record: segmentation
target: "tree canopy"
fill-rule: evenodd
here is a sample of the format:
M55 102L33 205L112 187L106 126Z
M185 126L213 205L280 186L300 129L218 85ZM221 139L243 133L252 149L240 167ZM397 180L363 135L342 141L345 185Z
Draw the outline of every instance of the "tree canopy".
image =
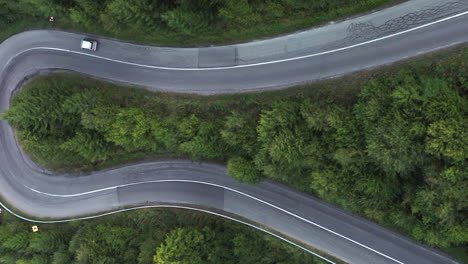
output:
M180 210L173 211L148 209L119 214L91 220L56 224L40 224L38 233L31 232L31 224L21 220L4 211L0 216L0 263L5 264L93 264L97 263L108 264L143 264L166 263L192 264L201 263L253 263L244 261L256 259L259 264L287 263L292 264L323 264L320 260L312 255L271 236L243 225L210 215ZM265 255L266 250L272 252Z
M242 182L255 184L268 177L286 183L386 225L397 228L428 244L443 247L467 243L467 218L468 103L467 94L468 51L464 49L449 62L423 66L406 66L400 70L365 81L356 92L344 100L343 95L330 93L322 96L300 93L285 97L282 93L237 95L218 97L177 96L118 86L65 74L41 77L28 84L13 100L12 106L3 117L15 128L23 147L39 162L50 167L87 169L141 157L177 157L226 163L229 175Z

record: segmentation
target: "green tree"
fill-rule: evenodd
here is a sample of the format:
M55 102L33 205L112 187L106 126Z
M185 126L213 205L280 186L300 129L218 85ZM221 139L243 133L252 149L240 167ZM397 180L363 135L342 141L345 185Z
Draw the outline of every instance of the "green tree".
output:
M177 121L173 119L169 118L164 119L156 118L152 118L150 122L151 122L151 129L155 142L156 140L162 149L173 152L176 152L177 148L179 144L177 136L178 131L177 130Z
M22 0L14 2L21 4L21 9L28 12L29 15L38 17L38 18L42 19L52 15L56 17L62 18L66 18L68 14L68 8L72 7L74 3L74 0L65 0L61 1L53 0Z
M159 147L154 139L151 129L151 120L140 108L126 108L120 110L116 115L116 117L109 130L105 136L106 140L114 143L124 148L128 151L145 150L153 151L158 149Z
M218 20L217 13L219 7L226 1L222 0L201 0L197 1L185 0L176 0L173 8L171 8L161 15L162 20L166 22L169 28L176 31L187 35L203 33L213 29L214 25Z
M254 163L245 159L241 157L235 157L228 160L227 166L227 173L235 179L239 181L251 184L255 184L261 182L265 177L256 167Z
M112 107L100 106L81 113L81 124L85 129L95 130L104 135L108 133L116 119L117 114L120 110L118 107Z
M13 250L17 250L26 249L29 245L29 236L27 233L23 232L18 232L20 233L13 234L2 242L2 247L8 249Z
M424 149L423 143L420 137L413 134L411 125L405 125L403 120L386 119L385 121L379 122L378 126L370 130L367 136L367 152L370 158L374 161L389 174L397 174L408 175L423 164L425 156L423 155Z
M167 237L164 242L156 251L156 255L154 255L154 259L155 263L162 264L169 263L188 264L215 263L210 261L210 247L217 246L212 243L215 235L212 230L206 228L199 230L192 228L179 228L172 231Z
M407 176L412 173L425 162L424 150L424 136L426 132L426 126L423 120L423 98L421 94L421 86L415 78L409 73L403 71L393 80L386 80L381 83L374 81L366 85L360 95L360 100L356 106L356 117L362 125L366 140L366 149L370 159L372 160L387 173Z
M0 257L0 263L5 264L16 264L16 262L17 258L15 257L14 253L10 252L2 252L2 255Z
M271 254L264 254L260 252L272 252L266 247L267 243L256 237L249 236L245 234L237 234L233 240L234 246L234 256L238 259L239 263L256 263L260 264L267 263L275 263L271 261L274 259L275 257L271 258Z
M170 28L176 31L187 35L204 33L204 31L208 30L209 26L209 20L207 20L203 14L195 12L192 10L186 10L181 8L171 9L173 10L168 11L161 15L162 20L167 23Z
M268 264L316 264L321 263L325 264L327 262L322 262L312 258L310 254L306 252L301 252L295 251L294 247L289 245L285 246L277 239L270 236L251 233L235 233L233 240L233 250L236 263L245 263ZM264 253L268 251L268 255Z
M21 22L21 20L26 18L29 15L34 15L32 8L27 8L30 6L23 1L18 1L0 0L0 24L1 28L5 28L12 24Z
M463 119L447 119L432 123L429 127L426 140L426 151L438 157L443 158L457 162L465 162L468 158L468 117Z
M424 77L421 81L422 94L424 110L423 112L426 119L431 122L435 122L444 119L452 118L457 119L463 118L463 113L467 111L468 107L468 101L461 96L454 88L453 84L446 80L431 77L431 78Z
M232 112L232 114L228 116L225 122L224 121L224 126L221 132L221 136L226 143L233 147L233 150L242 150L242 154L253 155L257 152L258 146L256 128L256 120L251 116L237 112Z
M71 114L75 114L80 116L84 113L88 113L90 111L99 107L110 107L114 104L111 103L103 92L96 89L89 87L85 87L89 89L84 89L72 94L72 95L66 97L62 104L62 107L65 113Z
M203 159L201 158L209 159L220 158L225 155L224 151L226 147L221 137L219 132L221 125L221 123L214 120L210 122L200 118L195 115L191 115L191 116L180 121L178 125L179 137L180 141L179 150L184 153L188 153L195 159Z
M154 249L161 243L159 239L149 238L142 242L139 249L140 251L138 257L138 264L154 264L154 259L153 261L154 253ZM156 232L152 232L150 233L154 233Z
M344 175L337 172L332 168L328 168L311 172L310 179L310 188L316 192L319 196L330 201L335 201L335 202L341 198L348 197L348 193L349 192L345 191L349 184L350 179L343 177Z
M88 130L84 130L82 131L78 131L74 137L68 140L59 146L64 150L69 151L76 153L88 161L94 163L98 161L103 161L107 159L111 153L114 148L99 134L94 131Z
M62 103L68 97L76 92L75 87L61 87L58 81L53 80L49 83L41 82L37 83L34 89L25 88L25 90L13 99L13 106L7 111L3 117L8 120L9 124L15 128L41 137L46 136L63 137L71 133L79 125L79 116L75 114L69 114L63 108Z
M431 245L439 245L448 246L451 244L462 244L468 242L468 230L466 227L467 221L464 213L468 206L468 195L466 191L468 184L466 177L468 170L465 165L453 166L440 171L434 166L426 168L425 186L418 188L415 194L411 206L412 213L421 215L423 224L426 231L419 234L418 238Z
M50 260L48 256L46 255L40 255L36 254L30 259L21 259L16 261L16 264L46 264L50 263Z
M98 23L100 15L105 6L106 1L81 0L74 0L77 5L69 9L70 14L70 18L73 23L84 26L84 28L91 29L96 29L100 23Z
M468 101L462 99L457 90L446 81L423 75L416 76L414 71L404 70L395 77L372 82L362 90L360 100L355 109L355 114L362 128L365 139L366 149L370 159L377 165L378 169L365 175L381 175L377 178L369 176L370 182L359 176L356 185L357 194L362 193L361 206L375 206L383 209L386 203L369 202L368 197L380 197L384 201L392 201L403 212L384 210L391 215L395 215L394 220L397 225L409 231L415 237L431 245L465 244L468 234L462 227L466 225L463 211L467 209L465 189L466 189L466 155L468 147L464 114ZM411 214L404 216L404 210L410 210ZM380 173L379 167L385 174ZM404 181L400 180L403 175Z
M224 6L219 9L219 17L223 20L225 24L233 28L241 27L242 28L247 27L259 21L260 17L255 11L251 4L250 4L248 0L239 0L237 1L226 1Z
M258 9L261 14L263 19L280 19L286 16L285 13L285 8L280 1L276 0L268 0L263 4L259 4Z
M124 264L131 263L135 263L139 250L139 238L140 236L138 228L129 227L128 224L115 222L116 221L109 221L88 225L82 228L80 232L76 233L70 242L70 250L75 253L75 258L78 263L120 263Z
M59 250L53 253L52 260L52 264L67 264L72 263L72 255L69 251L64 248L60 248Z
M307 133L304 122L299 113L299 108L296 104L285 101L275 102L272 109L263 112L257 128L258 136L258 140L260 143L260 149L255 157L255 162L258 168L263 171L266 175L276 178L286 180L293 175L297 176L302 174L301 171L303 170L306 156L308 150L306 149Z
M34 234L30 239L29 248L32 252L39 253L49 254L51 255L59 249L64 248L68 245L68 242L71 237L71 233L74 232L73 228L66 226L60 226L53 229L47 226L48 227L41 228L41 232Z
M105 10L101 15L101 20L106 29L115 32L127 30L137 29L141 31L148 32L159 29L161 22L160 16L165 9L164 1L140 0L135 0L131 2L124 0L112 0L107 6Z

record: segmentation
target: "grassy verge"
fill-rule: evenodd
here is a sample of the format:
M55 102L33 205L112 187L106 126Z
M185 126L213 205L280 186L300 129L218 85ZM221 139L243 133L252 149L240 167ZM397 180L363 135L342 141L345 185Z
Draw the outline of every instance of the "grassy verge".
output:
M341 0L330 2L324 0L312 2L304 1L241 1L237 3L229 3L229 1L218 1L207 6L200 3L190 2L171 3L167 5L157 1L150 5L141 5L137 3L131 6L115 0L107 0L96 3L84 1L65 1L61 2L44 0L35 3L25 0L4 3L6 15L0 18L0 41L15 33L30 29L61 29L93 33L121 39L150 44L184 46L218 44L224 44L273 36L316 26L329 21L334 21L365 12L402 2L404 0L357 0L351 1ZM49 16L55 16L55 22L48 22ZM147 11L152 8L152 12Z
M267 176L324 199L430 245L444 249L465 261L466 235L465 187L466 181L466 124L468 50L466 46L428 55L374 70L285 90L234 95L204 96L158 93L99 81L73 74L57 74L39 77L27 84L13 100L12 109L5 117L18 130L21 145L41 164L55 169L76 171L100 168L146 157L187 157L224 163L235 158L237 163L229 167L231 174L241 180L248 181Z

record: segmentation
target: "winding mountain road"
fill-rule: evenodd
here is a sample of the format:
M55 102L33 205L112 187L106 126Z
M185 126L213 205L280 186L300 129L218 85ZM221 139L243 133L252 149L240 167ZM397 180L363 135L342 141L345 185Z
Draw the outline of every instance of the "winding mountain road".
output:
M325 78L330 78L386 64L468 41L468 1L413 0L384 10L306 31L271 39L220 47L190 48L186 49L142 46L94 36L99 42L98 52L90 53L78 49L82 34L53 31L28 31L13 36L0 44L0 113L9 108L11 96L29 76L54 69L69 70L109 80L142 86L151 90L205 94L230 93L276 89ZM131 165L80 175L56 174L41 168L29 159L18 145L11 127L4 121L0 121L0 196L19 210L31 216L41 218L70 219L85 215L150 204L172 204L223 212L244 218L350 263L425 263L429 264L458 263L447 256L361 218L357 217L307 195L270 181L253 186L238 183L227 176L225 166L181 160L168 160Z

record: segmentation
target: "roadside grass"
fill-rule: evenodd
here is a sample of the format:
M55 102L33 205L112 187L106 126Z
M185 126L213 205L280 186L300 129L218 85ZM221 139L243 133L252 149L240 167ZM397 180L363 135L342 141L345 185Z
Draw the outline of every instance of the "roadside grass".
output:
M265 38L307 29L313 27L329 22L342 20L352 16L381 9L403 2L408 0L365 0L352 4L343 4L329 10L318 11L312 14L305 11L297 13L293 16L284 15L280 17L268 18L264 17L257 23L253 26L238 26L228 30L224 28L223 23L218 23L203 30L203 33L191 34L184 34L175 30L163 26L149 32L143 28L134 28L130 27L116 31L111 31L107 29L100 23L91 22L86 26L74 22L64 10L57 14L56 13L54 22L49 22L47 16L26 16L17 22L7 24L0 32L0 42L12 35L26 30L39 29L53 29L83 32L147 44L170 46L204 46L216 44L217 45L237 43L261 38Z

